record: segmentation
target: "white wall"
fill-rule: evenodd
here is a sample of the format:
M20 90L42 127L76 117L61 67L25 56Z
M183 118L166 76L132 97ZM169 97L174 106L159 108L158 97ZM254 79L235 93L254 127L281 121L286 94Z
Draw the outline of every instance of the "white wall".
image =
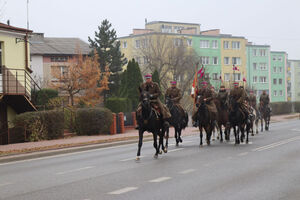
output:
M33 71L33 73L31 75L40 87L43 87L43 83L42 85L44 79L43 64L43 56L41 55L31 55L31 68Z

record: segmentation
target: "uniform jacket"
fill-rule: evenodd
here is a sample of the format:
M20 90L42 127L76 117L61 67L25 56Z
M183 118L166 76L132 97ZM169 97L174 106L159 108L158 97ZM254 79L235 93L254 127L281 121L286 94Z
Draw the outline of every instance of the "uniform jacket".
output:
M171 98L174 102L175 104L179 104L182 97L181 90L179 88L175 87L176 88L171 87L169 88L168 88L166 92L165 97L167 97Z
M245 90L240 88L235 88L231 90L230 93L230 98L233 98L236 102L241 103L243 103L246 99L247 96Z
M266 95L262 94L260 97L260 102L263 102L265 106L266 105L269 104L269 100L270 102L268 94L264 94Z
M153 98L151 99L155 100L159 99L158 98L161 94L161 92L158 84L154 82L150 82L152 83L142 83L140 87L143 90L141 91L146 91L153 95Z

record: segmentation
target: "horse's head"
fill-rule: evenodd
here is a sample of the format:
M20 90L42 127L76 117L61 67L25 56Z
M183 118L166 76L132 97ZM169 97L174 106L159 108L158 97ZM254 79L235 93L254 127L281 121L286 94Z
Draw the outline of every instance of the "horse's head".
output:
M150 95L148 91L144 91L140 88L139 87L140 94L140 98L142 105L142 106L147 108L151 106Z
M173 107L174 104L171 98L170 97L166 97L165 102L167 106L169 109Z

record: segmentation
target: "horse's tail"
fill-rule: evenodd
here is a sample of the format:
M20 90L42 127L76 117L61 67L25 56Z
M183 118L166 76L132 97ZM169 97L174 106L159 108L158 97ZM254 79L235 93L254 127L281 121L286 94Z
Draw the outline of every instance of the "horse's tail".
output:
M183 129L184 129L188 126L188 122L189 120L187 112L185 112L184 120L185 118L184 122L185 122L183 125Z

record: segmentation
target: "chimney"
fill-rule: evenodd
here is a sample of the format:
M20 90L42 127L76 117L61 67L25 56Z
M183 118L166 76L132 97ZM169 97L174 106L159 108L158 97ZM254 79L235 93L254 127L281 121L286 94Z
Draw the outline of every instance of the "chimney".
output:
M7 20L7 25L10 26L10 20Z

